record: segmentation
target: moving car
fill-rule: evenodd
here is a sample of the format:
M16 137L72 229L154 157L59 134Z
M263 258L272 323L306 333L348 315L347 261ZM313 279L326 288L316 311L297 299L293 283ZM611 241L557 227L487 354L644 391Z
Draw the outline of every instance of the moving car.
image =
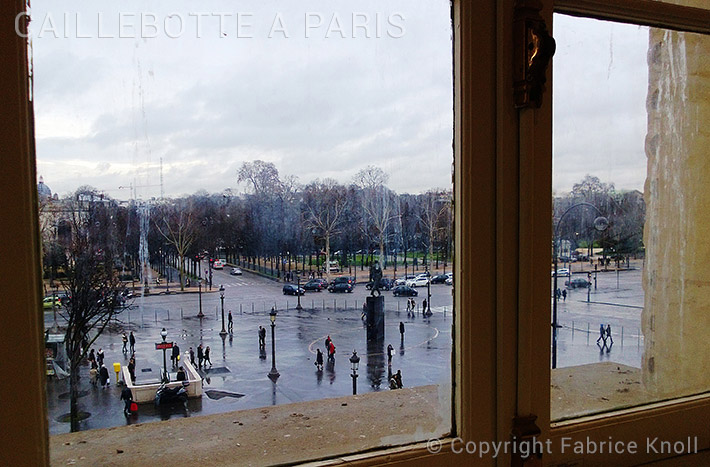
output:
M212 266L213 269L223 269L226 263L224 260L220 259L215 259Z
M284 295L304 295L305 291L303 287L300 287L300 288L295 285L291 284L285 284L282 289Z
M243 274L242 269L234 267L236 268L232 268L230 272L231 275L241 275Z
M354 281L351 277L347 276L343 276L337 278L332 281L327 290L332 293L335 292L345 292L352 293L354 286Z
M451 273L447 273L445 274L440 274L435 276L431 278L431 284L434 284L441 283L441 284L445 283L448 278L452 276L452 274Z
M591 283L587 280L583 278L576 278L565 282L565 285L569 288L581 288L590 287Z
M411 287L404 285L399 285L401 286L397 286L391 291L393 291L393 295L397 297L400 296L416 296L418 295L418 291Z
M381 290L385 290L389 291L394 286L394 282L390 279L386 278L381 278L379 281L379 289ZM373 286L373 282L371 281L366 284L366 288L367 290L371 290Z
M429 279L425 276L421 276L421 275L406 281L406 286L413 287L427 286L429 283Z
M327 288L329 283L324 279L317 278L309 280L303 287L305 291L321 291Z
M567 268L561 268L557 269L557 276L570 276L570 270ZM551 275L553 277L555 276L555 272L553 271Z
M49 296L44 298L43 303L43 309L53 309L51 308L56 307L58 308L62 306L61 300L62 299L57 296Z

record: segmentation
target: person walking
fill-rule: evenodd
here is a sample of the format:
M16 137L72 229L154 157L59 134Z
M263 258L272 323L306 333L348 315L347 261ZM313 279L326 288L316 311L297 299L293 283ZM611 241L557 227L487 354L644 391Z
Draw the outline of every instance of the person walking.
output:
M402 370L398 369L396 374L394 375L393 376L393 380L394 379L396 383L397 389L399 389L403 388L402 376L401 371Z
M603 340L604 344L606 344L606 333L605 328L603 324L600 324L600 335L596 341L596 343L599 343L600 340Z
M177 367L179 360L180 349L178 345L174 342L173 341L173 345L171 355L171 359L172 365L173 367Z
M96 359L97 363L99 366L100 367L103 365L104 361L104 353L101 347L98 351L96 354Z
M135 353L135 346L136 340L134 335L132 331L131 330L129 337L129 341L131 355Z
M89 372L90 377L89 381L92 386L96 387L98 382L99 372L95 362L92 362L92 366Z
M127 346L128 342L128 338L125 332L123 332L122 335L122 351L123 353L127 353L128 351Z
M401 335L401 340L403 343L405 330L404 323L400 321L399 326L399 331Z
M189 347L189 354L190 362L194 369L195 363L195 353L192 347Z
M233 318L231 310L230 310L228 314L228 331L231 335L233 332Z
M609 339L611 344L613 344L612 332L610 324L607 324L606 331L606 337ZM623 346L623 341L622 343L622 348Z
M425 315L427 310L427 299L424 299L422 305L422 315Z
M108 369L102 364L100 365L99 374L100 382L102 387L105 388L109 386L109 376Z
M393 358L394 349L392 345L390 344L389 343L387 348L388 362L388 366L391 366L392 356Z
M88 358L88 361L92 363L96 363L96 358L94 349L92 348L90 351Z
M411 298L408 298L407 301L406 309L407 313L407 316L410 317L411 311Z
M202 345L203 344L199 344L197 348L198 368L201 369L202 367L204 356Z
M183 367L181 365L176 375L176 380L179 381L186 381L187 379L186 373Z
M335 354L336 350L333 341L331 340L329 344L329 348L328 350L329 356L329 360L332 362L336 361L335 360Z
M212 363L210 359L210 348L211 347L207 346L204 353L204 364L205 368L206 368L208 361L211 368L212 367Z
M567 290L565 288L563 291L562 289L562 294L563 302L566 301L567 294Z
M133 401L132 395L132 391L126 385L122 391L120 396L120 400L123 400L125 404L124 409L123 411L126 416L130 415L130 408Z
M317 371L322 371L323 369L323 354L320 349L317 349L316 354L315 366L317 367Z
M259 326L258 335L259 341L259 345L260 349L265 347L266 329L261 326Z

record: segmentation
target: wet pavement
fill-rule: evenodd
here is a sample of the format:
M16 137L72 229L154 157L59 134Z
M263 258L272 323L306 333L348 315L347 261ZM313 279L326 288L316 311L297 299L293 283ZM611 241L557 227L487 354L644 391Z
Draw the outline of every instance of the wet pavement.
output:
M190 400L187 409L177 406L157 409L153 404L141 404L137 415L126 418L112 366L116 362L126 365L130 356L122 351L120 327L105 333L92 345L96 350L103 348L107 365L111 374L111 385L105 389L93 387L88 382L88 366L82 367L80 389L83 395L79 399L80 410L91 414L80 424L81 430L237 410L341 396L352 394L351 364L348 360L354 349L361 358L358 375L358 393L388 390L388 373L402 369L404 386L449 383L451 378L451 309L443 306L432 306L433 316L425 319L420 312L415 317L406 317L406 298L385 297L385 339L367 342L366 331L361 316L361 299L357 309L354 296L318 294L327 303L335 298L336 308L310 309L295 311L295 298L289 298L291 309L285 309L285 298L280 298L275 330L276 366L280 376L275 384L267 376L271 368L271 329L267 305L262 310L234 312L234 334L220 338L221 316L214 313L213 303L218 296L207 297L203 294L205 318L198 319L193 307L182 312L174 307L169 319L164 304L166 299L173 300L176 296L150 296L143 299L142 306L130 311L130 325L127 312L122 318L125 322L121 328L134 332L136 339L137 380L155 379L163 364L162 351L155 351L155 343L161 341L160 330L164 326L168 333L167 341L176 341L184 359L190 346L196 350L198 344L211 348L212 366L202 371L205 395L199 400ZM68 380L51 379L47 389L51 434L69 432L69 424L58 420L69 411ZM330 334L336 347L335 365L327 364L321 373L314 366L316 348L324 349L324 340ZM266 348L259 350L257 332L259 325L267 328ZM386 347L391 343L396 351L390 368L387 364ZM403 341L399 329L400 320L406 325ZM345 309L345 300L349 300L350 306Z

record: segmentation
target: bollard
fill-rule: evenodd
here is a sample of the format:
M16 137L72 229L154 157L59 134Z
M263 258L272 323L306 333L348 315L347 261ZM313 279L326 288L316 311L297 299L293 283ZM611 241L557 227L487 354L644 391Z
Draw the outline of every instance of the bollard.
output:
M345 299L344 302L344 307L347 311L347 299Z
M590 332L590 325L591 324L587 323L587 334L591 333Z
M640 329L637 328L637 347L640 347Z
M397 310L398 314L400 310L400 303L401 302L397 301Z
M289 303L287 299L286 302L286 309L289 309Z
M322 309L323 310L325 310L325 302L323 298Z
M573 320L572 322L572 336L574 336L575 327L574 322Z
M128 316L128 322L129 326L131 324L130 313L130 308L127 312Z
M240 312L240 316L242 313L242 306L241 302L239 308Z
M312 300L312 310L315 310L314 304L314 300Z
M336 299L334 299L334 304L333 309L335 312L336 308Z
M254 313L254 303L253 301L251 305L252 311L251 309L253 315Z
M183 309L181 306L180 311L181 321L183 318Z
M621 345L623 348L624 334L624 328L622 325L621 336Z
M168 308L167 313L167 319L169 322L170 318L170 312Z
M154 312L155 322L157 322L157 309L155 309Z

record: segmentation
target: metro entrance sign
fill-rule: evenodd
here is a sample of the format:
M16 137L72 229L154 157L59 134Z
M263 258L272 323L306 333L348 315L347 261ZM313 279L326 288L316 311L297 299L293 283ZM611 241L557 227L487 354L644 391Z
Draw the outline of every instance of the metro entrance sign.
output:
M173 347L173 343L171 342L162 342L160 343L155 343L155 346L156 350L163 350L170 349Z

